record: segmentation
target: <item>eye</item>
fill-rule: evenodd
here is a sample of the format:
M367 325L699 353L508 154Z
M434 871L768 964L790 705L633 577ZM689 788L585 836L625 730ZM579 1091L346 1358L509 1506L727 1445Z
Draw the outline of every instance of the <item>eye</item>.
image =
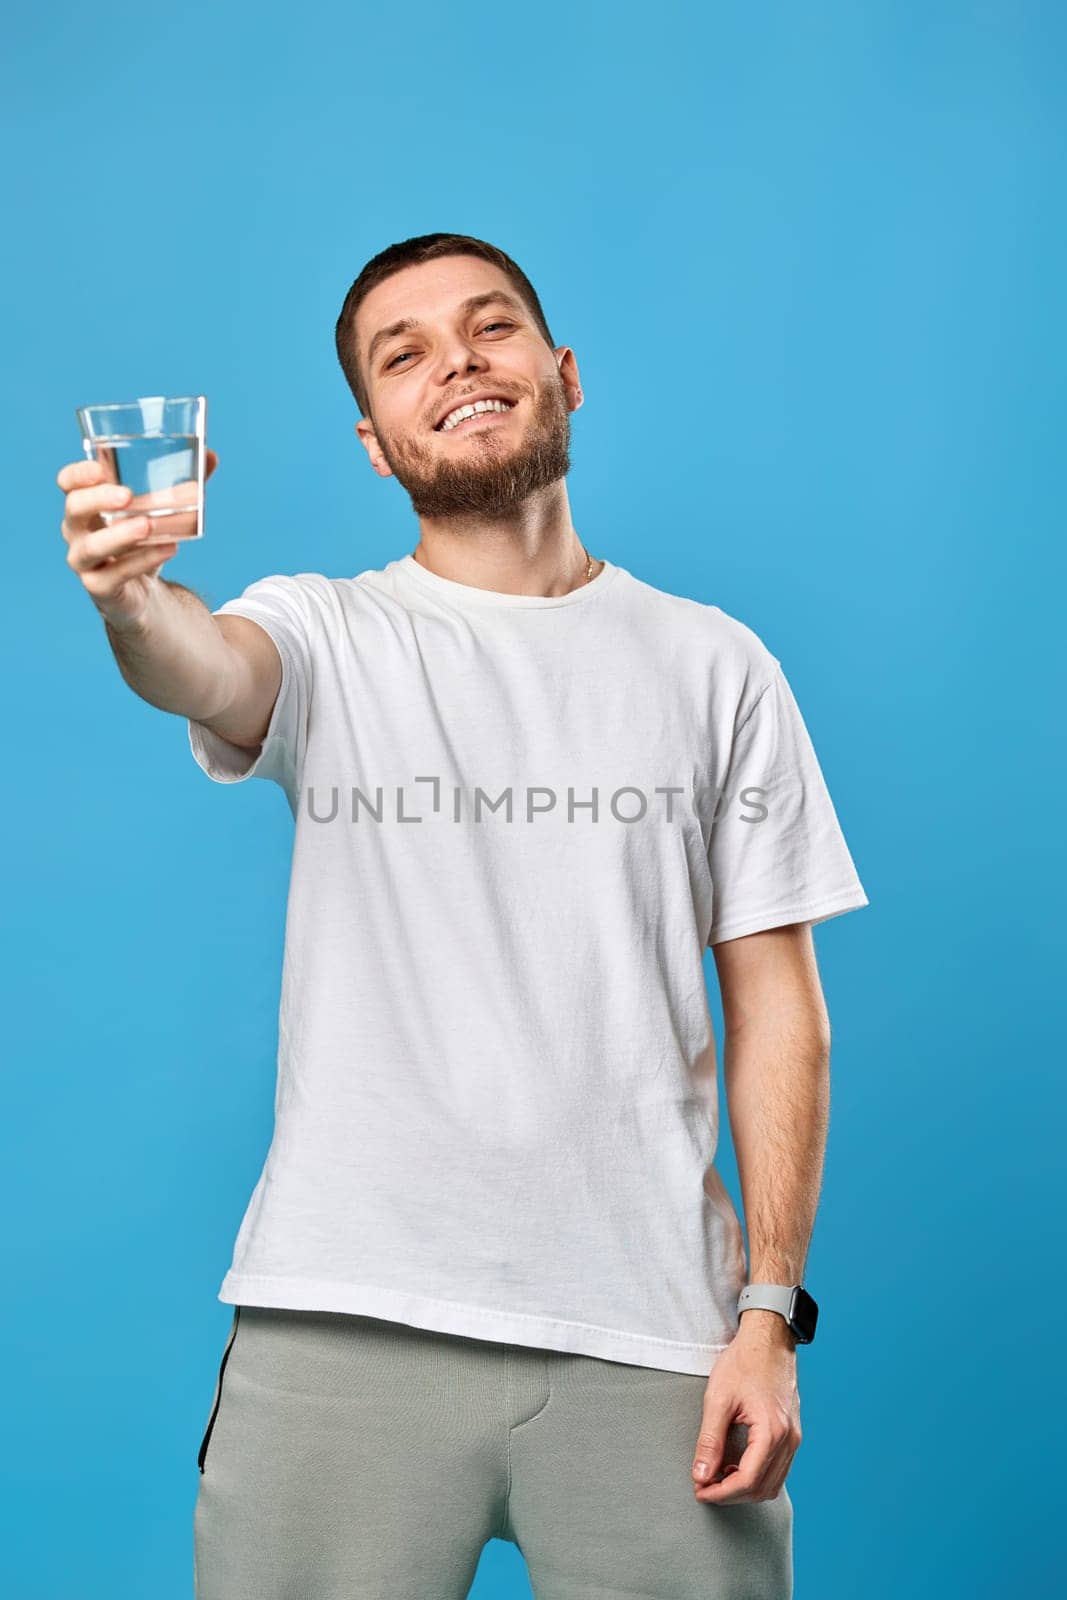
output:
M511 321L499 320L486 325L481 331L486 332L493 328L499 327L508 328L515 326ZM387 362L387 370L395 366L398 361L408 356L410 356L411 352L402 352Z

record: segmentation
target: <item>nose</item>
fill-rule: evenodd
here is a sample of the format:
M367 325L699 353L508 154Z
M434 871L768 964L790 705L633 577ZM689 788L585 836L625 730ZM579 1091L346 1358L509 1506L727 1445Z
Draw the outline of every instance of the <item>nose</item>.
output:
M453 344L442 350L438 368L437 378L440 385L445 385L463 375L486 370L487 362L485 356L480 353L462 337L457 337Z

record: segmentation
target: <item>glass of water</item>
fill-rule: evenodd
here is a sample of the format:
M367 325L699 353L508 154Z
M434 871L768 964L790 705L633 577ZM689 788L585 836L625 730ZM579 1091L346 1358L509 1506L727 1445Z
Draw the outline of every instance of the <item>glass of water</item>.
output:
M162 543L203 538L204 518L205 450L207 400L202 395L193 397L144 397L129 402L75 408L86 456L104 466L106 482L132 489L132 499L123 508L99 513L105 525L142 514L151 517L151 530L144 543Z

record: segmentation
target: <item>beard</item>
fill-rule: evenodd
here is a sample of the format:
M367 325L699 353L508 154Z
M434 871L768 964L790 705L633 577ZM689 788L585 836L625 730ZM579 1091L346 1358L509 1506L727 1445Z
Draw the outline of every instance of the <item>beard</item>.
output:
M517 510L530 495L564 478L569 471L570 419L562 377L546 384L535 403L533 414L517 442L502 425L478 429L463 440L437 446L422 442L421 437L398 436L390 440L378 431L378 444L395 477L409 495L415 514L428 518L506 517Z

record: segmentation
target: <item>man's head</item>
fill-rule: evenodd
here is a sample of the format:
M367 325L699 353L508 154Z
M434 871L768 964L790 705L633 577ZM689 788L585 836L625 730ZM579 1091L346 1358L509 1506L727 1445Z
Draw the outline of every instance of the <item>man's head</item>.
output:
M420 517L507 516L535 492L565 477L569 470L570 414L581 402L577 365L569 347L554 347L537 295L523 273L501 250L469 236L433 234L392 246L368 263L348 293L334 332L338 357L362 416L355 430L380 476L396 475ZM447 428L442 426L449 412L484 395L497 397L511 407Z

